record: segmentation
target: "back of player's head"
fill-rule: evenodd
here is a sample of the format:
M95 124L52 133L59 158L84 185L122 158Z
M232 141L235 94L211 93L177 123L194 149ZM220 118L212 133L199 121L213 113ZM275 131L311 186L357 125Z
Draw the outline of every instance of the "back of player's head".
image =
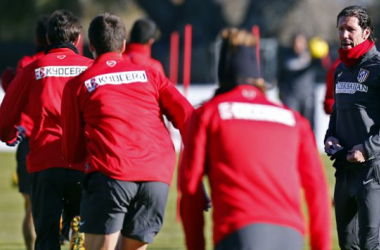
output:
M125 27L122 19L114 15L108 13L104 13L97 16L91 21L88 32L89 41L94 48L97 55L109 52L121 52L126 35Z
M135 43L145 44L149 42L151 38L152 39L155 39L157 31L157 27L155 23L152 20L144 18L145 19L140 19L135 22L130 33L130 42Z
M219 84L221 88L227 91L240 84L252 84L264 90L265 86L264 82L260 77L255 47L257 42L255 37L250 33L244 30L240 30L232 28L222 30L220 35L222 40L221 45L218 69Z
M42 15L38 18L35 30L35 34L37 49L37 51L42 51L46 48L47 44L48 46L46 38L48 24L49 16L47 15Z
M58 10L53 13L50 17L48 23L47 36L51 44L58 43L68 43L76 41L80 34L82 27L78 19L70 12L66 10Z

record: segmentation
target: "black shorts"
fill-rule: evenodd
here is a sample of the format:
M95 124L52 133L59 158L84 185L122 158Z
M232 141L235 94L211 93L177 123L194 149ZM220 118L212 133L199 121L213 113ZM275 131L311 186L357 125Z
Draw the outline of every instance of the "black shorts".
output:
M273 249L290 250L303 250L303 237L301 233L292 228L278 225L270 224L258 223L249 225L229 235L223 239L215 246L215 250L238 250L242 249L259 250L269 250Z
M121 181L110 178L99 172L95 172L87 175L83 183L83 191L81 205L81 222L80 231L91 234L102 234L100 235L111 234L120 231L123 236L147 243L152 243L155 236L160 230L163 224L164 214L168 196L169 188L167 184L160 182L135 182Z
M31 176L30 175L27 170L27 164L26 166L27 157L28 153L29 155L29 140L28 138L24 138L20 143L17 148L16 154L17 166L17 170L16 168L18 179L18 184L19 192L21 193L30 195Z

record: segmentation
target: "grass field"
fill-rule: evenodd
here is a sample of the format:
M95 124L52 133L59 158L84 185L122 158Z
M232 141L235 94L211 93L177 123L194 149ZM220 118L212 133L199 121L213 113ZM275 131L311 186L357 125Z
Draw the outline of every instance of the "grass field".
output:
M23 201L16 187L12 187L12 175L15 169L15 157L14 153L4 153L0 152L0 168L1 172L0 177L0 250L18 250L25 249L23 242L21 231L21 224L23 213ZM184 244L184 239L181 225L176 220L176 188L173 181L170 191L170 194L166 212L165 222L162 230L155 239L155 242L148 249L171 249L180 250L185 249ZM333 170L330 163L326 157L323 157L331 193L332 194L334 181ZM206 226L207 236L207 249L212 249L211 234L211 224L209 218ZM333 228L333 250L338 249L336 232L334 223ZM306 242L305 244L305 250L309 249ZM68 249L67 245L61 249ZM208 218L212 213L208 213Z

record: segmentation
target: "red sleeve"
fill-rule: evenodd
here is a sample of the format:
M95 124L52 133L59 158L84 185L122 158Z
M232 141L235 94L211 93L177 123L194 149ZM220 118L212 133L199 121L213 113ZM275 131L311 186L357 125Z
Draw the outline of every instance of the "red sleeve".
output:
M61 115L62 133L63 131L62 140L62 150L66 161L70 163L78 163L83 162L86 158L86 140L84 127L84 123L80 109L78 101L78 86L76 83L76 77L66 84L63 92L61 108Z
M4 71L1 76L1 84L4 91L5 92L6 92L10 84L15 77L15 72L13 68L7 67Z
M180 206L180 215L182 220L186 241L187 250L201 250L205 249L204 226L204 221L203 212L205 208L205 200L202 185L202 180L204 173L205 152L207 143L206 134L206 126L200 122L199 114L198 110L193 112L187 129L185 133L185 142L184 152L181 165L179 171L179 184L181 193Z
M23 68L29 64L34 61L32 57L28 56L25 56L21 59L20 59L17 65L16 70L16 74L18 74Z
M1 104L0 111L0 140L4 142L8 142L14 140L16 136L16 131L15 127L19 122L23 111L28 101L29 90L30 80L35 76L30 74L35 71L28 70L24 70L16 75L15 79L13 80L8 89Z
M159 100L161 108L164 114L168 119L173 124L175 128L179 129L179 130L183 139L184 128L191 114L194 110L192 106L188 101L164 75L156 73L156 80L158 80L160 84L159 95Z
M324 109L327 115L332 113L332 109L334 102L334 75L336 67L339 65L340 61L338 60L336 61L335 61L333 65L329 70L326 77L326 90L324 104Z
M310 126L305 118L301 117L300 124L301 133L300 138L302 138L299 150L299 158L298 162L301 182L304 189L308 208L309 218L309 227L311 250L331 250L331 209L330 205L331 203L324 168L317 149L314 136Z

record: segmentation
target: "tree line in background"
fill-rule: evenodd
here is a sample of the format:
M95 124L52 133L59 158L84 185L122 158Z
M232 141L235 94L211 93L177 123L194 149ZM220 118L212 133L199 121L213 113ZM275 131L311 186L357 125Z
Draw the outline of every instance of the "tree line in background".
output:
M336 28L336 16L343 7L354 4L366 6L370 14L380 7L380 1L372 0L273 0L182 0L47 0L23 0L21 8L19 1L4 0L0 9L0 40L2 44L0 51L5 60L13 50L4 48L13 44L30 44L25 47L30 49L33 42L35 20L38 15L52 12L57 9L68 9L82 19L85 29L93 16L102 12L109 12L121 16L125 21L128 28L136 18L143 16L150 16L157 24L160 30L160 36L153 48L153 56L162 61L166 70L168 69L170 34L177 30L182 38L185 24L193 25L192 82L213 82L215 78L214 69L215 65L215 53L214 42L221 29L228 26L236 26L242 28L251 29L254 24L260 27L261 37L275 39L281 44L286 44L295 33L303 33L310 37L315 36L321 36L331 44L337 43ZM380 32L380 20L374 12L372 16L375 20L375 25ZM2 72L6 62L0 63L0 69ZM17 61L15 58L10 57L10 61ZM14 49L20 53L20 49Z

